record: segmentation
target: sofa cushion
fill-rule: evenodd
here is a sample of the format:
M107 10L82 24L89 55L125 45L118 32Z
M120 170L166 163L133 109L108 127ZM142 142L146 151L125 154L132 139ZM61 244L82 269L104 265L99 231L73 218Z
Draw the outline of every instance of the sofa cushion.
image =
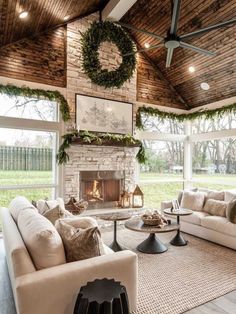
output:
M211 199L215 200L224 201L225 193L224 191L209 191L207 194L207 199Z
M204 212L193 211L193 213L191 215L181 216L181 221L187 222L190 223L197 225L201 225L201 219L204 217L208 216L208 214Z
M17 223L18 217L21 210L24 210L30 208L36 212L37 212L37 210L25 197L21 196L17 196L11 201L9 206L9 210L12 216L16 223Z
M56 227L58 231L62 238L64 244L67 262L71 262L88 259L94 257L102 255L100 248L101 248L101 236L98 227L91 227L83 229L84 228L77 228L69 224L62 220L56 220Z
M27 248L37 270L50 267L66 263L65 253L62 240L56 229L49 220L30 208L20 212L18 218L18 227Z
M227 218L218 216L207 216L201 219L201 225L206 228L214 230L221 233L235 237L236 237L236 224L229 222Z
M212 199L208 199L205 204L203 210L203 211L211 215L217 216L226 217L226 210L228 206L228 203L223 201Z
M228 204L228 206L226 212L226 216L228 220L232 223L236 224L236 199L232 201Z
M236 199L236 190L227 190L225 191L225 195L224 199L226 202L230 202L235 199Z
M61 209L64 209L65 211L65 207L64 202L62 198L58 198L55 200L43 200L41 199L36 202L37 208L40 214L43 214L50 209L52 209L59 205Z
M205 199L206 194L202 192L196 192L188 191L184 191L180 206L183 208L191 209L192 210L197 211L201 211L203 207Z

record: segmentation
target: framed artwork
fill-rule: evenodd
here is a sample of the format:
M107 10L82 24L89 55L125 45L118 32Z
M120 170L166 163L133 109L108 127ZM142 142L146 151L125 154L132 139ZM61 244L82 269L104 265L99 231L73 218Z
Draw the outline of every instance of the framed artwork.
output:
M79 130L84 130L103 133L130 134L133 135L133 107L132 103L123 102L83 95L76 94L76 125Z

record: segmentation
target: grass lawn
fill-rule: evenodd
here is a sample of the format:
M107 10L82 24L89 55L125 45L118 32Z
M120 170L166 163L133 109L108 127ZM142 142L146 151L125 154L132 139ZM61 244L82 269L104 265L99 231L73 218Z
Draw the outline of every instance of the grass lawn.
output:
M43 184L48 184L52 183L52 171L0 171L0 186L16 185ZM37 200L41 198L45 199L46 197L50 199L52 196L52 189L45 188L43 189L33 188L35 189L19 189L21 188L13 190L0 190L0 207L7 207L10 201L15 197L19 195L23 195L30 200ZM1 228L1 219L0 221L0 230Z
M140 173L140 186L144 194L145 206L150 207L159 208L162 200L170 200L176 198L179 190L183 189L183 183L177 181L182 179L182 174L169 174L147 173ZM48 171L0 171L0 186L15 185L44 184L48 184L52 183L52 172ZM219 175L194 175L194 180L200 180L203 182L194 182L192 186L209 188L219 190L236 188L236 175ZM33 189L19 189L13 190L0 190L0 207L8 206L10 201L17 195L23 195L30 200L37 200L41 198L51 198L52 194L52 189L41 189L37 188ZM172 182L157 182L161 180L168 181L172 180ZM209 182L214 179L214 182ZM1 227L1 221L0 223L0 229Z

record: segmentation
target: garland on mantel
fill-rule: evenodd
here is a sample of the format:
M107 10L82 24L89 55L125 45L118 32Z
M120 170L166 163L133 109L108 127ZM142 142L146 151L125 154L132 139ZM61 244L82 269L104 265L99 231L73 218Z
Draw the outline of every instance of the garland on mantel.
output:
M181 114L176 114L176 113L160 111L159 109L150 107L146 107L144 106L139 108L136 114L136 127L139 129L143 129L144 127L142 120L142 113L152 116L157 117L159 117L161 120L168 119L174 120L178 122L183 122L189 120L194 120L200 117L204 117L205 119L210 120L218 118L218 119L222 118L225 113L236 113L236 103L230 105L210 110L203 110L191 113Z
M0 84L0 93L2 93L6 94L11 97L20 96L32 98L35 98L39 100L45 99L58 102L60 105L60 110L62 117L63 121L67 122L70 118L70 111L69 106L66 99L65 98L59 91L55 91L38 89L32 89L28 87L22 86L24 87L18 87L10 84L6 85L4 85Z
M145 150L141 141L136 139L129 134L124 135L120 135L107 133L96 133L85 131L81 131L79 132L76 128L69 133L63 135L62 137L63 141L59 148L58 152L57 157L58 164L66 164L69 160L69 156L66 151L76 140L80 140L80 144L102 145L111 144L109 145L116 144L121 144L128 147L136 146L140 148L136 157L139 163L141 164L146 162Z

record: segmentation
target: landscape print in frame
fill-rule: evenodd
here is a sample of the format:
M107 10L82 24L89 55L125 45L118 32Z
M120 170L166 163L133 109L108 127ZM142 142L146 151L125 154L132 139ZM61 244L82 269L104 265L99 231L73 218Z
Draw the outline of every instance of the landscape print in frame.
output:
M76 123L78 130L84 130L103 133L129 134L133 135L133 107L132 103L117 101L101 98L83 95L76 94Z

